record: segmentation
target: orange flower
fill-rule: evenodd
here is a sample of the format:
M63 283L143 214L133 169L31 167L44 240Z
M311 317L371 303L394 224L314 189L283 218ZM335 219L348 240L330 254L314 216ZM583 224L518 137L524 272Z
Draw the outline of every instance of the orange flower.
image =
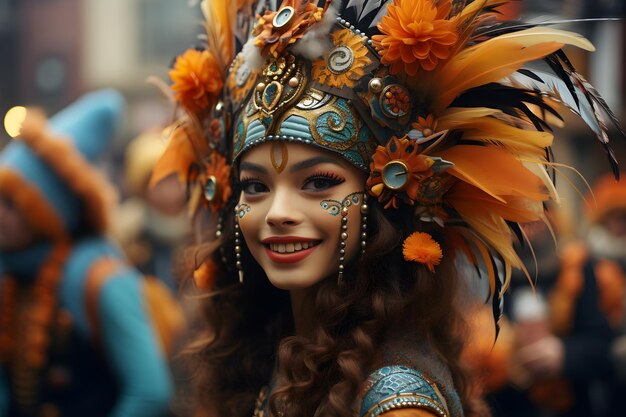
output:
M321 84L336 88L347 87L351 88L355 86L357 81L361 79L365 74L364 68L371 64L371 60L368 56L368 51L363 37L355 34L350 29L342 29L333 33L333 42L335 47L326 59L323 59L313 62L312 71L312 77ZM341 47L348 49L351 56L351 64L347 65L342 65L341 68L332 68L333 64L332 60L346 53L340 50Z
M223 87L223 82L219 65L214 55L208 51L200 51L193 49L189 49L182 55L177 57L174 67L168 74L173 82L172 89L175 94L175 99L178 100L185 109L193 113L197 113L210 107L214 104Z
M254 44L261 48L261 55L264 57L272 56L276 58L287 47L300 39L311 26L322 20L325 9L317 7L316 2L311 0L284 0L277 11L266 11L264 15L260 17L253 31L253 35L256 36ZM284 25L278 27L274 25L274 20L277 15L283 13L287 13L285 7L290 7L294 10L293 17L286 20Z
M429 71L434 69L439 61L447 59L450 55L452 47L458 40L455 22L448 19L451 8L451 0L442 0L435 4L430 0L394 0L393 4L389 5L386 15L378 25L381 35L372 36L376 48L381 55L383 64L390 65L390 73L395 74L405 72L412 76L416 74L420 68Z
M405 138L399 139L392 137L385 147L378 146L373 156L370 166L370 176L366 182L366 186L372 196L377 197L379 202L385 204L385 208L393 207L398 208L398 198L411 206L418 198L421 181L435 174L431 168L434 162L432 158L419 154L416 142Z
M412 127L421 133L422 137L428 137L432 135L437 132L436 127L437 129L437 122L432 114L430 114L425 118L418 116L418 120L416 123L412 123Z
M419 232L415 232L406 238L403 244L403 255L405 260L424 264L431 272L434 272L434 266L439 265L443 255L440 245L427 233Z
M222 209L230 197L232 191L230 183L230 172L231 168L224 157L215 150L210 156L205 173L205 180L199 183L205 187L205 198L211 212L215 213Z

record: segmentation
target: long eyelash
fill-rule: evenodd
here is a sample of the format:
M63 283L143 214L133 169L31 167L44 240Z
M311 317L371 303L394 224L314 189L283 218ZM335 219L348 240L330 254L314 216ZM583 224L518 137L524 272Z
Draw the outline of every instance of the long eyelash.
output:
M321 172L315 173L306 178L305 182L307 182L316 179L331 179L340 183L345 181L345 178L344 178L333 172L328 171L326 172Z
M249 183L253 181L256 181L261 182L260 178L258 177L244 177L239 179L239 183L242 185L248 184Z

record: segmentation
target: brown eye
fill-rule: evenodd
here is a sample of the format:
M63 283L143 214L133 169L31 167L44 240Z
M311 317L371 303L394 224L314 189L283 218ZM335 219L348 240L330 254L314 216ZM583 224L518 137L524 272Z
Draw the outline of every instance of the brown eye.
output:
M268 187L259 180L241 180L243 193L250 195L254 195L262 193L269 191Z
M304 184L302 188L305 190L314 191L324 191L342 183L346 180L333 175L315 175L306 179Z

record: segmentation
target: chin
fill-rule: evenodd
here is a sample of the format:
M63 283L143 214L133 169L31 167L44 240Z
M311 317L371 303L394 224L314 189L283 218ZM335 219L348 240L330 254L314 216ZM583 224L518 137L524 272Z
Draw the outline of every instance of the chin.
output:
M298 271L296 270L288 272L284 271L266 271L266 274L271 284L276 288L287 291L307 289L315 285L324 280L324 277L320 276L308 276L302 271Z

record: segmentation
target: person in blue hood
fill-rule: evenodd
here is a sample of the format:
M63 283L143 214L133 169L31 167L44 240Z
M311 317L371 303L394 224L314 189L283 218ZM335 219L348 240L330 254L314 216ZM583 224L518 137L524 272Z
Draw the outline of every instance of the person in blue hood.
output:
M178 319L176 306L168 303L168 295L156 280L144 277L128 265L118 249L105 237L109 211L115 201L115 191L92 165L114 135L124 111L124 100L116 91L106 90L87 94L49 120L36 111L28 111L19 136L0 152L0 416L93 416L125 417L156 416L166 413L173 391L167 356L172 344L172 332Z

